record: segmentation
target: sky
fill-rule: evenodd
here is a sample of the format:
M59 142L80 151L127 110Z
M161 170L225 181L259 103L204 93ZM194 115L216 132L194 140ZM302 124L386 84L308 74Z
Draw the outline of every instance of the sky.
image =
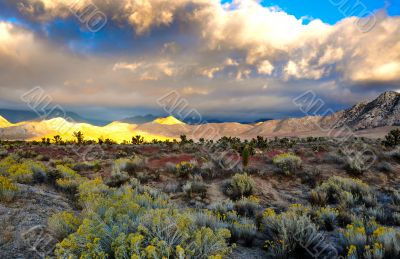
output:
M282 118L305 115L293 103L293 99L307 91L313 91L317 97L324 101L326 109L340 110L361 101L372 99L384 91L400 89L400 0L234 0L230 1L204 0L0 0L0 107L5 108L29 109L22 96L38 87L50 103L92 118L114 120L135 115L168 113L156 101L174 91L187 103L187 109L195 109L205 118L226 120L247 121L263 118Z

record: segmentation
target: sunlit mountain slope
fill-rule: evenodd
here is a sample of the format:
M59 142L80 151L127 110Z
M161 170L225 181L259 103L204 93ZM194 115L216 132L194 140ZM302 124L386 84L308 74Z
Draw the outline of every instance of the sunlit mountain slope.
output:
M153 123L155 123L165 125L181 125L185 124L185 123L177 119L173 116L169 116L164 118L159 118L153 121Z
M40 140L43 138L48 138L52 139L56 135L61 136L63 140L74 140L74 132L82 131L85 140L97 140L100 138L105 139L109 138L120 143L124 141L131 141L132 137L136 135L140 135L144 137L145 141L152 141L153 139L162 140L173 139L156 134L152 134L141 130L136 130L137 125L120 122L114 122L103 127L93 125L85 123L77 123L68 121L62 118L56 118L48 120L21 122L14 125L6 121L0 120L0 128L1 135L8 139Z
M0 116L0 127L2 128L12 126L13 124L6 120L4 117Z

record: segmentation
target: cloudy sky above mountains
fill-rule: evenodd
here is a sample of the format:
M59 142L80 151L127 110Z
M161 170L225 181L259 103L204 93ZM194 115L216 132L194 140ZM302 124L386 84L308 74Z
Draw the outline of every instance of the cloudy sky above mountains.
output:
M292 99L307 90L312 90L325 101L327 108L337 109L351 105L358 101L375 97L384 90L400 90L400 0L368 0L363 1L347 0L286 0L266 1L244 0L223 1L213 0L0 0L0 105L25 108L21 101L21 96L34 87L41 86L54 103L88 116L105 117L112 119L131 114L148 113L162 114L162 110L157 104L157 99L169 92L175 90L188 101L190 108L195 108L206 117L245 120L260 118L276 118L302 114L292 103ZM97 14L90 21L91 14Z

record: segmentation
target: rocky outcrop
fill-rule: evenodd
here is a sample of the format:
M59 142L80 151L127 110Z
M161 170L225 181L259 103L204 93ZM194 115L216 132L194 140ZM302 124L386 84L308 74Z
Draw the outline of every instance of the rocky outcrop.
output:
M355 130L370 129L379 127L392 126L400 126L400 94L396 92L390 91L382 94L376 99L370 102L362 102L357 104L351 108L344 111L338 112L339 118L336 127L341 127L346 125Z

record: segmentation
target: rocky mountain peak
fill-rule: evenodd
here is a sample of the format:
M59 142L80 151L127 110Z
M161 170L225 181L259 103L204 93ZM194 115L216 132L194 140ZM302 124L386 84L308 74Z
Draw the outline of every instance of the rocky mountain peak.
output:
M370 102L362 102L357 104L351 108L343 112L340 117L337 126L340 127L346 125L350 127L355 130L358 130L372 128L387 126L395 126L400 125L400 93L392 91L388 91L383 93L374 100Z

